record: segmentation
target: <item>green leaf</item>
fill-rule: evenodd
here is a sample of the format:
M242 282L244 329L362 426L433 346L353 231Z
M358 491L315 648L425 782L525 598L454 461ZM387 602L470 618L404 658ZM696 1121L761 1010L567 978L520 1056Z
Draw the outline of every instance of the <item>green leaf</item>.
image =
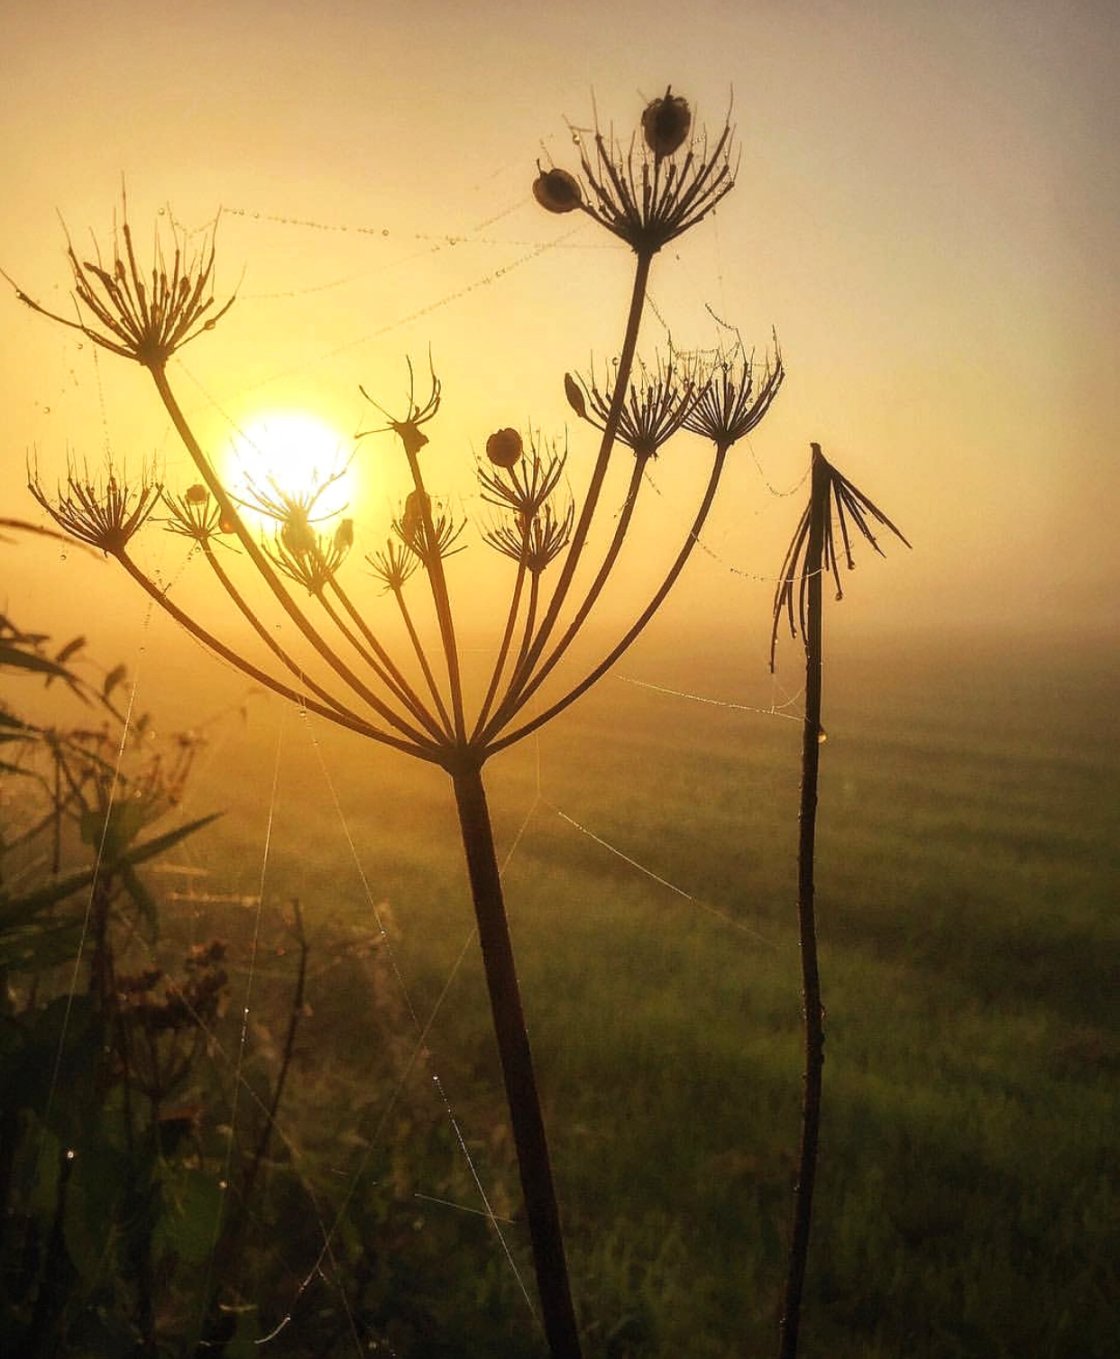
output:
M0 932L22 924L41 911L90 885L99 871L91 867L44 886L24 896L13 898L0 889ZM115 872L124 863L135 866L159 855L220 817L223 813L212 813L131 848L117 860L104 862L101 872Z
M123 664L119 664L106 675L103 687L102 694L103 698L108 699L113 689L123 682L127 674L127 667Z
M149 939L154 941L158 937L159 929L159 917L157 903L131 864L125 862L120 865L120 872L128 894L139 910L148 928Z
M0 666L10 666L61 677L66 677L67 670L53 661L34 652L22 650L0 640Z
M69 642L57 653L55 659L58 664L63 664L86 645L86 638L80 635Z
M177 1168L165 1176L163 1183L163 1210L156 1228L154 1245L159 1249L172 1252L181 1259L195 1264L206 1260L213 1248L217 1237L223 1206L224 1194L216 1178L200 1170Z

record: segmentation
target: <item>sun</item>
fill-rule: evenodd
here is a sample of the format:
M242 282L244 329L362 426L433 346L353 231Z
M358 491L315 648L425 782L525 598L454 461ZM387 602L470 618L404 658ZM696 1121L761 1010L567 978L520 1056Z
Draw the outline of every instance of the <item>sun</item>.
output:
M254 502L287 498L299 501L310 508L312 521L321 527L341 515L352 505L357 489L350 439L319 417L306 411L274 410L255 416L244 422L228 445L224 461L224 481L249 517L268 518L254 513Z

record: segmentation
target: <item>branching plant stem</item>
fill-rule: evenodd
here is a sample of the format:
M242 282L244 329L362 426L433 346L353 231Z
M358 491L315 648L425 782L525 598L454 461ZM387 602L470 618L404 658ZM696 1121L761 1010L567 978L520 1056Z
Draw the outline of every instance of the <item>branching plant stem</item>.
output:
M523 685L544 649L560 614L577 567L597 505L613 447L633 363L653 255L647 248L637 252L637 261L627 322L617 370L611 404L604 426L599 452L583 505L547 609L520 669L521 673L513 679L505 702L500 705L488 729L489 735L499 731L513 713Z
M161 399L183 443L226 520L233 528L239 540L282 608L320 657L391 726L414 739L419 735L362 683L328 645L291 598L264 553L246 528L237 508L207 459L175 397L162 366L151 366L149 370Z
M823 733L821 722L822 664L822 583L831 489L828 465L814 446L807 545L804 572L807 590L807 607L803 637L806 669L798 853L798 913L802 979L802 1005L804 1032L804 1063L801 1137L785 1295L779 1331L779 1359L794 1359L797 1353L801 1303L807 1261L818 1150L824 1054L823 1010L817 952L814 903L814 857L820 747Z
M673 586L688 560L698 540L715 496L726 460L728 447L717 444L715 459L707 488L685 543L658 590L632 626L606 657L579 683L554 704L523 725L494 741L489 748L490 753L494 753L520 740L549 721L585 693L619 658L634 642L654 616Z

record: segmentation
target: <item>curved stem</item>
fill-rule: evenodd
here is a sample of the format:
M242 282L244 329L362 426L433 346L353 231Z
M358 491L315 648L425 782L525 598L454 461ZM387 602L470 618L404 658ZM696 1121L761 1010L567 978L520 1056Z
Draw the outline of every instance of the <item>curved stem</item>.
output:
M428 559L424 563L430 584L447 665L456 738L461 742L465 740L465 725L460 667L448 589L431 513L430 503L424 484L416 452L406 442L405 449L424 525L428 546Z
M345 621L327 600L325 593L321 591L317 596L321 605L334 625L361 657L435 739L442 740L445 735L440 729L434 718L414 695L410 698L407 694L401 693L397 684L375 655L351 629Z
M218 560L208 540L200 543L205 556L221 584L242 615L269 649L288 670L331 708L356 722L360 721L357 715L340 703L330 692L307 676L301 668L284 650L250 608Z
M440 763L443 753L434 743L406 741L360 720L354 719L336 709L314 701L305 694L289 687L240 656L201 626L168 598L165 592L155 585L124 551L116 555L128 573L152 599L193 636L227 662L262 685L292 702L336 724L404 752L433 763Z
M445 733L450 737L452 730L452 724L442 696L437 685L424 649L417 633L403 596L403 588L396 584L392 589L418 661L443 724Z
M583 680L562 698L527 723L488 746L487 753L492 754L518 741L549 721L587 691L633 643L652 619L679 576L695 547L713 502L726 460L727 446L717 446L715 460L704 496L684 545L661 585L643 612L615 647Z
M519 561L506 622L503 634L488 687L472 733L472 741L477 737L483 728L489 715L506 661L514 632L527 569L523 556ZM526 527L525 540L529 534Z
M798 912L802 974L802 1002L805 1056L801 1137L798 1176L794 1192L793 1218L785 1294L779 1334L779 1359L796 1359L801 1303L807 1260L818 1149L824 1054L823 1010L817 952L814 905L814 861L821 725L822 655L822 583L829 500L828 467L819 454L814 453L808 541L804 570L808 593L805 635L806 691L803 731L798 860Z
M552 1359L580 1359L580 1346L571 1294L546 1135L522 1005L482 777L478 761L467 756L451 770L510 1117L512 1125L545 1331Z
M391 709L361 682L337 655L294 602L265 555L246 528L236 508L197 441L170 387L164 368L157 366L149 369L160 396L184 445L218 504L224 518L232 525L239 540L276 599L320 657L390 725L409 735L413 734Z
M386 684L415 717L437 737L447 734L442 732L422 701L364 619L338 581L336 575L331 575L329 584L345 610L358 629L376 659L368 661Z

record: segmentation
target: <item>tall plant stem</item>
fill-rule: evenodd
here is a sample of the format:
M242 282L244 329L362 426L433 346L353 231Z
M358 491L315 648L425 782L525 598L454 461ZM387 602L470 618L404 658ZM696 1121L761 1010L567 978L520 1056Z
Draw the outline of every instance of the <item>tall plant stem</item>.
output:
M779 1329L779 1359L794 1359L797 1353L801 1303L807 1260L818 1149L824 1054L823 1010L817 952L814 904L814 860L821 726L822 659L822 582L830 500L829 468L818 450L814 448L805 572L807 596L804 643L806 664L798 854L798 907L804 1036L804 1063L801 1138L784 1304Z
M509 1111L511 1119L546 1336L552 1359L580 1359L580 1348L545 1129L522 1006L484 787L477 758L466 754L451 770Z

